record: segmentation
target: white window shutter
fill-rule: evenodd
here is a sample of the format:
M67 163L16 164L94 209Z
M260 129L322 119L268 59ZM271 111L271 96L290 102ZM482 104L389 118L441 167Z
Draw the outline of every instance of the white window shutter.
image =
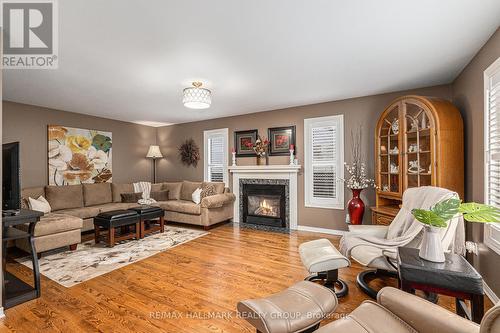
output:
M228 153L228 128L225 129L204 131L204 181L220 182L224 182L228 185L227 157Z
M326 117L307 119L304 121L305 131L305 181L306 195L305 193L306 206L312 207L344 209L343 188L339 181L343 176L343 116L332 116Z
M216 135L209 139L209 149L210 153L209 156L209 180L215 182L224 182L223 176L224 158L224 138L220 135Z
M500 207L500 58L484 72L485 116L485 202L496 207ZM488 225L485 229L485 243L500 255L500 227L495 225Z

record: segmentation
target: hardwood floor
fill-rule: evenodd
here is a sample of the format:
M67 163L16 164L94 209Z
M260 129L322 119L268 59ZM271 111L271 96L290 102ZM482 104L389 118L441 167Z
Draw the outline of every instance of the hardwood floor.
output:
M339 237L303 232L295 232L290 235L243 229L229 225L223 225L211 230L210 234L70 288L66 288L42 276L42 297L6 311L6 318L0 321L0 332L204 332L255 332L244 320L237 317L235 311L237 302L242 299L262 297L277 292L306 277L307 273L301 264L297 249L300 243L322 237L330 238L337 246ZM340 277L348 282L350 289L348 296L341 299L334 318L349 313L367 298L355 285L355 277L363 269L354 263L351 268L341 270ZM31 272L22 265L10 263L8 269L27 276ZM451 298L441 297L440 304L452 310L454 306Z

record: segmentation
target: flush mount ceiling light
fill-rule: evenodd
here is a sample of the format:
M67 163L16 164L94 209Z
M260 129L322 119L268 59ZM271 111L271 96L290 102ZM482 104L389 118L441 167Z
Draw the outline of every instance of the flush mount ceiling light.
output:
M193 87L188 87L183 90L183 103L185 107L193 109L205 109L210 107L211 103L211 91L205 88L201 88L202 84L201 82L192 82Z

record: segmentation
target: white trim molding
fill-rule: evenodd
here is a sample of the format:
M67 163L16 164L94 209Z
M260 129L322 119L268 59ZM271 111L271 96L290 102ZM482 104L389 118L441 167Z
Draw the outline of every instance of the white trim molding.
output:
M500 299L492 290L487 284L487 283L483 281L483 287L486 295L491 301L495 305L500 303Z
M297 175L301 168L301 165L275 165L257 166L254 165L250 166L228 166L229 171L232 175L232 192L236 195L236 200L234 204L234 212L233 223L240 223L240 179L285 179L289 181L289 205L290 209L289 216L289 228L292 230L296 230L298 225L298 201L297 190L298 184Z
M323 228L314 227L306 226L298 226L298 229L296 230L310 232L327 234L331 235L344 236L347 231L336 230Z

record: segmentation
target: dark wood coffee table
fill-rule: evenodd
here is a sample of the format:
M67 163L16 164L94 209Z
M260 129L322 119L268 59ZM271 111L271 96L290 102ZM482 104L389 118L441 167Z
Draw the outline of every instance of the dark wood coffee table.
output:
M416 289L431 293L447 295L456 298L456 304L457 314L479 323L484 315L484 300L483 281L481 276L463 256L454 254L445 254L446 261L443 263L437 263L425 260L419 257L419 250L414 248L400 247L398 250L398 269L401 289L407 292L414 293ZM464 300L471 300L471 309L469 310L465 304Z
M136 239L140 239L140 216L136 211L130 210L116 210L98 214L94 219L95 243L99 244L101 235L100 234L101 230L107 230L107 243L109 247L113 247L116 242L135 238ZM120 228L122 231L126 229L122 227L134 226L134 232L123 233L118 236L115 235L116 228Z

